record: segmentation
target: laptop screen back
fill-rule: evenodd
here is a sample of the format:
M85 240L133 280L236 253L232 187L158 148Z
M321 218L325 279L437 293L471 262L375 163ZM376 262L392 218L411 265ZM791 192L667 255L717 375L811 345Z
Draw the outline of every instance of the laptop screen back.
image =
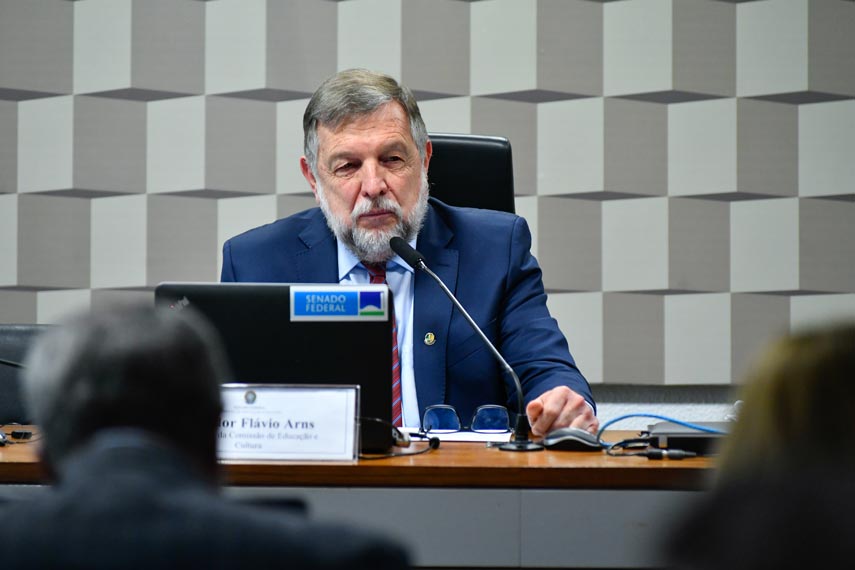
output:
M385 285L364 286L233 283L161 283L155 290L156 304L174 309L190 306L206 317L221 335L232 370L231 382L248 383L332 384L360 384L360 416L391 421L392 326L387 308L392 297ZM391 429L375 422L361 422L361 448L365 451L386 450L392 444Z

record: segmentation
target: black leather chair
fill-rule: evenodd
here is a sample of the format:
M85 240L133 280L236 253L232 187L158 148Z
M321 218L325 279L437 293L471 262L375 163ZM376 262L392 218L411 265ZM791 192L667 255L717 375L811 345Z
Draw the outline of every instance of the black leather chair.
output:
M49 325L15 324L0 324L0 424L19 423L32 423L24 407L20 387L20 367L29 346L36 336L51 326Z
M490 209L515 213L512 154L509 141L502 137L460 134L430 133L429 138L434 146L428 174L431 195L450 205Z

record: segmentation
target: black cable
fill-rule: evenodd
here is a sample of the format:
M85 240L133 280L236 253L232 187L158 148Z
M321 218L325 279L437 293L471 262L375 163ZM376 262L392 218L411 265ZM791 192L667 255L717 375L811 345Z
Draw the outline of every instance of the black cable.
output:
M21 445L26 445L40 441L44 438L42 437L44 436L38 435L22 441L13 441L14 444Z
M697 453L678 449L664 449L652 448L643 453L648 459L659 460L663 459L680 460L688 458L696 457Z
M10 422L6 424L0 424L0 432L4 437L0 443L0 446L16 444L27 444L34 443L44 438L38 431L14 429L9 433L2 431L2 428L13 426L21 426L22 424L15 422Z
M7 445L28 445L42 440L44 437L39 436L28 439L22 440L15 440L10 437L6 433L7 437L0 442L0 447Z
M630 413L612 419L602 424L599 429L597 436L599 441L607 428L616 423L627 419L641 417L657 419L677 424L700 432L709 433L720 435L727 435L727 433L719 429L708 427L666 416L658 414L642 413Z
M607 455L618 457L619 456L629 456L642 455L644 452L629 452L623 451L619 453L614 452L626 449L643 448L647 448L652 440L650 437L641 437L637 438L634 438L622 440L609 445L606 448Z
M1 358L0 359L0 364L1 364L15 368L24 369L26 368L22 363L5 359Z
M14 439L22 439L27 440L32 438L33 432L29 430L13 430L9 435Z
M439 448L440 444L439 438L432 437L427 441L428 446L419 450L410 452L392 452L384 454L359 454L359 460L367 460L382 459L394 457L403 457L419 455L426 453Z
M626 457L639 456L654 460L668 459L677 460L694 457L698 454L694 452L677 449L663 449L648 447L654 438L649 436L623 440L610 445L606 450L607 455L615 457ZM644 448L638 451L622 451L620 450L634 449L639 447Z
M411 436L427 439L428 446L417 451L409 452L393 452L377 454L364 454L360 453L357 457L361 460L383 459L393 457L411 456L423 454L439 448L440 444L440 439L436 437L431 437L421 433L415 433ZM361 422L370 422L379 423L391 429L393 438L396 447L409 447L410 443L410 436L403 432L389 421L373 417L359 417Z
M605 443L607 455L617 457L643 456L653 460L669 459L680 460L697 456L696 452L677 449L662 449L649 446L656 439L646 431L642 431L649 436L623 440L610 445ZM597 435L598 441L602 442L601 438L606 428L617 422L634 417L642 417L658 419L670 422L701 432L710 433L720 435L727 435L722 430L684 421L670 417L657 414L641 413L633 413L620 416L602 424ZM640 451L628 451L614 452L624 449L630 449L642 446L647 448Z

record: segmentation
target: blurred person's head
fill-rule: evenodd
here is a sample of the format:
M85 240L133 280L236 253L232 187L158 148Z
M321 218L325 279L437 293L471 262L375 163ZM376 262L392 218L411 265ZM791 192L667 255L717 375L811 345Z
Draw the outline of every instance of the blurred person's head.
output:
M686 515L675 520L663 546L668 568L694 570L739 569L836 568L849 567L855 557L851 520L855 502L855 460L850 449L855 423L855 323L823 327L791 334L772 343L756 360L741 391L743 402L736 423L724 443L719 460L718 479L711 492L698 498Z
M723 445L720 461L721 478L737 478L743 474L767 470L778 470L808 462L823 460L845 463L852 454L848 451L855 429L855 322L808 330L792 334L773 343L762 353L749 372L741 392L742 405L737 422Z
M199 316L186 309L179 312L140 306L92 312L75 316L40 336L27 356L23 387L26 404L44 436L42 452L49 468L58 474L66 459L100 432L113 428L136 428L181 450L203 471L213 476L216 471L216 432L222 406L219 386L228 373L219 338L214 330Z

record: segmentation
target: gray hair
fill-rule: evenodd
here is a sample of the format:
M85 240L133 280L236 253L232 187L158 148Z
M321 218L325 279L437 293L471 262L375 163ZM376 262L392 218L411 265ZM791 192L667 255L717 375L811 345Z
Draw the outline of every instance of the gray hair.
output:
M23 394L30 413L44 433L46 457L52 466L59 467L71 453L101 430L122 427L138 428L168 441L202 463L214 468L216 460L216 430L222 408L220 386L228 373L219 338L211 326L187 309L178 312L144 306L80 314L40 336L27 356L23 379Z
M336 128L350 118L362 116L372 113L384 104L394 101L400 104L409 118L411 135L423 160L425 156L428 134L417 103L412 92L387 75L362 69L349 69L338 73L325 80L315 92L310 100L303 117L304 141L304 153L313 174L317 177L318 141L317 130L319 123L331 128Z

